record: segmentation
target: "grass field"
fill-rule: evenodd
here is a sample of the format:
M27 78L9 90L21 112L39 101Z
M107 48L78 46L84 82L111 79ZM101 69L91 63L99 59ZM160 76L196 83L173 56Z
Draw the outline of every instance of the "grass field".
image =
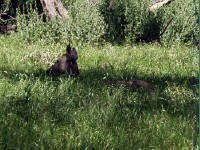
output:
M13 150L35 150L39 149L44 150L60 150L64 149L75 150L106 150L181 150L198 149L199 125L199 61L198 50L191 47L183 46L179 46L161 47L157 45L117 46L113 46L109 44L94 47L90 46L77 48L79 55L78 63L80 70L80 76L76 78L69 78L63 75L55 78L46 76L45 72L49 65L65 52L65 45L55 44L43 45L42 42L33 44L26 44L19 40L4 36L0 36L0 145L0 149ZM104 85L104 81L111 81L115 84L119 81L128 81L132 79L137 79L146 81L152 84L155 89L155 93L149 93L144 90L132 90L122 85L116 84L110 86Z

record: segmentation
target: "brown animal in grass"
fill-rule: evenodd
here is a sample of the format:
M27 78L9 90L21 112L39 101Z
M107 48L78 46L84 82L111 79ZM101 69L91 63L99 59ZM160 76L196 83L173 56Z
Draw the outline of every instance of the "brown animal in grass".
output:
M142 87L148 91L151 92L155 91L154 90L154 89L151 84L148 83L144 81L140 80L134 80L126 82L124 81L119 81L120 84L123 84L133 89L138 89Z
M58 59L56 63L48 69L46 73L47 73L47 75L57 76L61 74L66 74L71 76L75 76L79 75L79 71L77 62L76 62L78 58L78 54L75 48L74 47L72 51L70 45L68 45L66 49L66 54L65 54L59 59Z
M155 91L154 90L154 89L151 84L148 83L144 81L140 80L134 80L130 81L127 81L129 82L123 81L118 81L117 84L125 85L130 88L132 89L136 89L143 88L148 91L151 92ZM114 83L111 81L104 81L104 85L108 85L108 86L112 85L113 87Z

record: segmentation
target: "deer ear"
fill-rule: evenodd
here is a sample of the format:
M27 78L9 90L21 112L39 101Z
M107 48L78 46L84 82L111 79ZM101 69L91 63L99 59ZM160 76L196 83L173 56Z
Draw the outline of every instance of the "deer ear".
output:
M70 45L71 44L67 45L66 52L66 54L71 54L71 49Z

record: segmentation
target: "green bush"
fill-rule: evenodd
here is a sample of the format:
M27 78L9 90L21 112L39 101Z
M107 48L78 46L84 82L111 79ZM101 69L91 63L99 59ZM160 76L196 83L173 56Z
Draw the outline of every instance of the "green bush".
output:
M62 38L62 28L60 28L61 24L60 23L55 21L55 22L48 21L44 22L41 16L39 16L37 12L33 10L31 10L27 15L23 14L19 14L17 18L18 18L17 25L18 28L17 28L19 36L19 37L28 42L36 42L40 40L42 40L48 43L56 42Z
M107 25L105 37L106 40L110 42L123 42L125 40L125 36L124 31L126 24L127 24L125 20L125 6L127 2L128 1L120 0L115 0L114 6L112 10L108 10L109 5L109 1L108 0L104 0L101 6L100 5L100 10L104 18L104 21Z
M191 42L195 41L197 42L199 38L199 16L198 12L199 10L198 5L198 1L195 2L195 7L194 9L194 4L192 0L180 0L178 1L174 1L173 4L172 4L165 8L165 13L163 19L165 21L172 17L174 18L171 25L169 27L166 32L163 36L162 40L164 41L162 42L182 42L186 43L187 42L191 43Z
M198 3L197 1L194 8L193 0L188 0L174 1L169 5L154 12L150 12L148 7L150 2L149 0L144 1L136 0L115 0L114 6L111 12L107 9L109 5L109 1L105 0L100 4L100 2L96 0L92 0L84 1L80 0L74 1L63 1L69 12L69 19L65 21L60 21L56 20L52 22L48 20L44 22L42 17L38 16L36 11L32 10L26 15L22 14L18 15L18 30L22 38L30 42L34 42L40 39L46 42L72 42L80 44L92 44L105 40L112 42L116 42L120 43L125 41L132 44L140 37L147 37L151 39L158 37L164 30L171 18L174 18L160 39L165 44L173 42L184 43L191 43L196 44L198 40L199 28Z
M36 10L34 10L30 9L28 14L24 15L25 14L19 14L18 17L18 30L20 34L23 39L29 42L35 42L39 40L40 39L48 43L57 42L70 42L74 41L73 42L81 44L96 43L103 39L104 38L102 38L105 32L105 24L103 20L103 19L98 11L98 7L94 7L92 4L84 2L85 3L75 2L74 1L73 5L68 7L70 18L67 20L62 20L64 21L57 20L51 21L47 20L44 22L43 18L39 16Z
M196 2L196 9L195 7L196 12L194 12L194 4L192 0L187 1L185 0L178 1L174 1L169 5L158 10L150 13L149 8L150 0L143 1L137 0L116 0L112 11L107 10L108 6L109 6L109 2L105 0L101 7L101 12L103 15L105 21L108 25L106 37L112 41L114 40L121 41L127 40L130 43L134 43L138 37L147 37L151 39L159 36L163 32L169 21L173 18L173 20L168 27L161 38L161 42L162 41L166 43L175 42L189 42L198 41L198 33L199 29L198 28L199 24L198 11L199 10L198 6L198 2ZM195 38L193 41L193 36Z
M130 41L134 41L137 37L142 35L144 36L151 37L149 38L155 37L162 33L169 22L173 17L172 21L169 25L167 29L164 33L161 38L161 41L165 43L178 42L182 43L183 42L190 42L197 41L198 39L198 30L199 32L198 25L199 27L198 18L198 10L197 6L196 8L196 12L194 12L194 4L192 0L186 1L188 0L182 0L180 1L175 1L166 7L164 7L154 12L150 12L148 9L149 3L147 0L146 3L139 1L133 1L135 2L129 1L129 3L128 3L125 16L126 16L126 20L128 23L126 30L127 40ZM196 6L199 4L196 1ZM193 41L193 34L195 38Z
M98 3L95 3L95 1L90 1L86 2L76 1L78 2L74 2L74 3L69 9L70 18L67 23L68 24L66 30L66 36L70 37L70 40L73 41L80 43L95 43L103 40L103 36L105 33L105 24L103 18L98 10Z
M142 2L138 0L139 1L128 1L128 3L126 5L126 9L125 13L126 19L127 24L125 32L126 32L126 40L132 43L136 41L137 38L142 37L146 37L153 38L158 36L162 25L161 19L162 15L162 11L161 13L155 13L155 14L149 11L148 6L149 6L149 2L148 1Z

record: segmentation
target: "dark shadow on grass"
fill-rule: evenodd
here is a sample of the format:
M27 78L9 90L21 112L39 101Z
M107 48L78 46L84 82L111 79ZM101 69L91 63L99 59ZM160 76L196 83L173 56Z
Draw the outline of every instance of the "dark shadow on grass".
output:
M175 100L166 93L165 89L169 86L168 83L174 84L180 86L182 86L187 89L193 91L194 97L198 97L198 90L196 86L199 82L197 77L181 76L175 74L172 78L170 75L158 76L152 76L144 75L138 76L132 71L123 70L117 71L112 69L106 68L92 68L94 69L82 70L81 75L77 80L84 85L86 85L85 88L92 87L92 88L101 87L106 87L103 83L104 80L110 81L115 84L110 88L121 88L118 84L115 85L118 81L128 81L131 79L143 80L152 84L155 88L155 93L149 93L144 90L138 90L132 91L132 89L128 90L129 92L127 93L127 88L125 88L124 101L129 97L126 94L130 94L131 92L136 93L141 97L141 103L137 104L126 102L122 104L119 103L116 110L116 117L127 113L123 112L127 107L131 112L138 108L138 117L143 114L144 111L152 112L156 110L162 111L163 107L172 117L178 117L180 116L189 118L193 118L194 116L198 117L198 102L195 100L189 99L184 102L178 100ZM151 97L154 95L158 96L156 100ZM149 100L142 101L143 97ZM112 96L112 90L111 93Z
M183 86L188 89L194 90L193 91L195 96L199 94L197 90L195 90L195 85L199 85L199 81L198 77L190 76L181 76L177 74L172 76L167 74L166 75L158 76L151 76L144 74L140 76L136 75L136 70L128 71L124 69L118 70L114 70L114 69L110 67L106 68L98 67L94 67L96 68L91 68L87 70L81 70L80 75L80 76L76 78L77 82L87 85L87 87L91 87L99 85L104 86L103 81L110 81L114 83L114 84L118 82L119 81L142 80L148 82L154 86L155 88L161 92L168 86L168 83L175 83L176 85ZM7 67L5 68L0 68L0 75L14 82L17 82L21 80L21 79L26 80L34 81L39 79L41 82L52 81L60 81L59 78L69 78L65 75L63 75L56 77L48 76L46 75L46 71L41 68L37 70L14 70Z
M186 89L194 91L194 96L198 97L198 91L194 85L198 85L198 78L186 76L182 77L178 75L171 77L170 75L156 76L151 76L145 75L137 76L134 70L132 71L128 71L124 69L120 70L115 70L112 68L105 68L97 67L86 70L80 70L80 76L74 79L78 84L74 87L79 88L78 86L82 85L81 88L88 89L102 89L106 86L102 82L106 80L115 83L119 81L128 81L131 79L143 80L152 84L155 88L155 92L158 98L157 100L152 100L152 94L148 93L143 90L133 91L133 93L137 93L141 99L146 98L148 99L135 104L133 103L125 102L122 104L119 102L116 107L116 115L126 114L123 108L128 108L131 112L138 108L138 115L141 115L145 111L153 112L153 110L161 110L165 108L169 114L175 117L180 116L190 117L194 116L198 117L198 102L194 100L188 100L183 103L177 100L173 101L171 97L165 92L165 88L167 87L169 82L180 86L184 86ZM41 69L35 71L14 70L7 68L0 68L0 72L3 77L16 83L22 79L31 81L32 82L39 80L42 82L55 81L54 86L58 86L63 83L61 83L60 78L66 78L66 76L52 77L46 76L45 70ZM13 110L12 113L18 115L26 120L29 118L29 114L30 108L36 108L39 103L29 103L27 99L30 99L31 95L20 98L15 98L14 97L15 101L10 101L10 104L6 106L8 110ZM57 113L57 110L53 107L49 106L48 111L57 122L62 122L63 120L62 114ZM74 106L71 110L75 111L82 106L79 104L74 104ZM126 88L125 89L124 99L126 99L132 90L128 90L128 94ZM57 97L57 100L53 101L52 105L55 106L57 101L61 98ZM121 88L116 84L117 85L110 88L110 89L115 88L113 89ZM34 111L37 117L39 112L43 113L40 111ZM26 110L29 112L23 111L20 114L19 111L21 110ZM69 104L64 107L71 107ZM77 103L75 99L73 103ZM59 105L64 106L65 105Z
M119 81L141 80L151 83L154 87L159 89L159 91L163 91L168 85L168 83L175 83L176 85L183 86L188 89L191 89L195 91L194 86L199 84L199 80L198 77L194 77L184 76L180 77L178 74L173 76L173 77L167 74L163 76L152 76L146 75L144 74L140 76L136 75L135 70L131 71L130 70L128 71L124 69L120 70L119 71L107 68L100 68L96 67L98 68L94 68L86 70L82 70L81 73L80 78L79 76L78 81L83 83L84 84L96 86L98 84L103 85L103 81L110 81L114 83L116 83ZM199 94L197 93L193 93L197 95Z
M51 81L58 81L59 83L59 77L47 76L46 74L46 70L45 70L41 68L40 68L36 70L32 70L28 69L30 70L16 69L15 70L8 68L10 67L5 67L7 68L0 68L0 76L2 76L7 79L12 81L13 82L17 82L21 80L26 80L33 81L40 80L41 82L48 81L48 80ZM62 75L60 77L66 78L68 76Z

